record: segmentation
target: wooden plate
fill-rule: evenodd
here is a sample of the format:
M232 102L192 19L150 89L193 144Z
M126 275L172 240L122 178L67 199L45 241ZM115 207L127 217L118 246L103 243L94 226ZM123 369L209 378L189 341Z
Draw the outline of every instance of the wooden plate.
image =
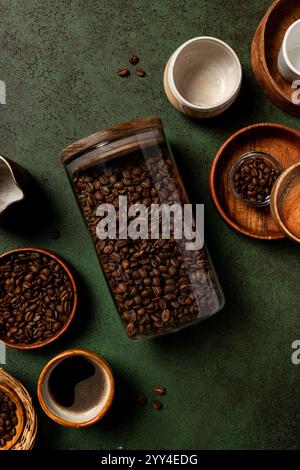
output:
M22 404L18 396L13 390L6 386L1 384L0 386L0 390L7 394L14 403L15 403L16 407L16 415L18 419L18 423L16 427L16 433L14 437L9 441L8 441L4 447L0 448L1 451L8 450L12 448L18 440L19 440L24 428L24 413Z
M243 128L231 136L221 147L217 153L212 163L209 179L210 191L215 205L218 211L227 223L238 231L253 238L264 239L268 240L285 238L284 234L280 232L272 218L269 207L263 208L256 208L250 207L237 199L231 191L229 184L229 178L230 170L235 161L242 155L250 151L261 151L272 155L280 164L284 170L300 160L300 133L297 131L282 125L270 123L259 123Z
M267 11L260 23L253 38L251 56L253 71L259 84L263 89L273 103L285 111L293 115L300 116L300 105L292 103L292 95L295 91L288 82L283 79L279 72L277 64L277 59L285 33L291 24L300 18L300 4L299 0L276 0Z

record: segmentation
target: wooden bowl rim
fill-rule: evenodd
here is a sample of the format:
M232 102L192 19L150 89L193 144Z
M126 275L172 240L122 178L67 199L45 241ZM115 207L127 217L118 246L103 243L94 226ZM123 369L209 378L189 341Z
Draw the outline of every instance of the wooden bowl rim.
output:
M287 126L275 123L262 122L264 123L258 123L247 126L239 130L233 134L221 145L214 158L211 165L209 177L209 189L214 203L220 215L228 224L239 232L250 237L255 239L276 240L286 238L284 233L279 232L271 236L269 235L260 235L243 228L232 220L223 209L222 205L220 204L216 189L216 175L218 164L227 146L234 140L242 135L251 131L257 128L263 128L263 127L279 129L293 134L300 139L300 132Z
M278 206L278 193L281 187L285 186L288 175L293 172L296 168L300 168L300 162L298 162L288 168L280 175L275 184L272 190L271 197L271 207L272 215L277 224L280 228L289 238L298 243L300 243L300 239L291 232L290 231L285 224L280 214Z
M81 349L71 349L63 351L52 358L45 366L42 371L38 380L37 391L40 404L44 412L54 421L61 425L74 428L88 427L97 422L105 415L112 404L115 392L115 382L112 370L109 364L101 357L95 353L85 349ZM42 385L47 372L51 366L60 360L69 357L75 356L76 355L80 355L86 357L92 361L96 362L107 373L110 385L110 393L103 409L92 418L86 421L80 422L73 422L62 419L53 413L47 406L44 400L42 389Z
M22 403L18 395L13 389L8 386L4 384L0 384L0 390L6 393L12 400L15 404L17 408L16 407L16 412L18 419L18 423L16 429L16 435L9 441L6 444L3 448L0 448L0 451L10 450L16 443L20 438L23 432L25 423L24 415L24 411Z
M279 5L281 3L287 0L275 0L268 9L264 15L257 28L252 42L252 53L253 55L254 44L256 37L260 36L260 41L262 44L263 53L260 57L262 61L262 65L265 71L268 76L272 86L276 92L280 94L283 99L287 101L290 105L294 105L296 107L300 107L291 102L291 101L288 97L282 90L274 79L271 73L266 60L265 47L265 37L266 27L270 17L273 12Z
M40 248L29 247L25 248L19 248L0 254L0 264L5 257L15 253L27 251L36 252L43 254L55 260L59 264L60 264L67 274L69 278L72 285L74 297L72 310L67 321L64 325L56 334L49 338L43 341L27 345L23 344L12 344L5 339L0 338L1 341L7 346L15 349L24 350L32 350L41 348L55 341L67 330L71 323L74 317L78 304L78 295L77 288L74 276L69 268L66 263L55 254L48 250Z

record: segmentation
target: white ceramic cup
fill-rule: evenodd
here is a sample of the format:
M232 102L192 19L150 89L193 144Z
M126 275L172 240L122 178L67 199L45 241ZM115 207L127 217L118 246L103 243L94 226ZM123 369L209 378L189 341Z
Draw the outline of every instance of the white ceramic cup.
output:
M283 41L278 57L278 65L279 71L283 78L287 81L291 83L296 80L300 80L300 19L293 23L292 23L286 32Z
M185 114L197 118L206 118L215 116L226 110L235 100L240 90L242 78L242 70L240 62L236 54L231 47L217 38L206 36L191 39L179 47L171 56L166 66L164 78L164 86L167 97L173 106Z

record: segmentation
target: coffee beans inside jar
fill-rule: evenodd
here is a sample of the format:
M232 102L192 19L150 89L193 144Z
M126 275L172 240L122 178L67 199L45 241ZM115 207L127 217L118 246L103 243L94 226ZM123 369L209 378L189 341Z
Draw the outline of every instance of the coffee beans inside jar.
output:
M64 269L55 259L41 252L27 250L13 252L3 257L0 261L0 339L5 340L8 344L23 345L28 345L46 340L57 334L67 322L72 310L74 298L73 287L68 274Z
M10 399L9 395L2 390L0 390L0 448L5 446L7 442L11 441L16 434L16 427L18 423L18 419L16 413L16 404Z
M106 163L96 162L93 154L93 164L84 169L74 170L71 175L80 206L91 233L107 280L112 292L121 317L130 338L138 338L171 332L199 321L213 314L220 308L222 296L220 291L205 248L194 251L185 250L185 240L176 240L171 232L170 239L151 239L151 223L149 229L149 239L122 239L117 235L116 239L99 239L95 230L100 219L96 212L99 205L103 203L113 204L119 219L119 196L127 196L128 206L139 202L148 208L153 204L162 204L187 203L182 184L165 144L148 146L144 149L131 151L119 157L111 159Z
M279 164L271 157L260 153L242 157L234 166L232 172L232 179L231 183L237 196L250 204L257 205L264 205L269 202L271 191L274 184L281 172Z

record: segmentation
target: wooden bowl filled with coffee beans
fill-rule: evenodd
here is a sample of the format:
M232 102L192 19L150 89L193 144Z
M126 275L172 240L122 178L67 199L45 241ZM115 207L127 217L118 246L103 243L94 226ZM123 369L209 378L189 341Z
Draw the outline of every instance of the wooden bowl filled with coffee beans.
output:
M10 450L18 441L22 434L24 426L24 413L22 404L17 394L11 389L1 384L0 385L0 450Z
M65 263L52 253L46 250L34 248L21 248L0 255L0 339L8 346L18 349L36 349L53 342L64 333L69 326L74 316L77 306L77 290L73 275Z

